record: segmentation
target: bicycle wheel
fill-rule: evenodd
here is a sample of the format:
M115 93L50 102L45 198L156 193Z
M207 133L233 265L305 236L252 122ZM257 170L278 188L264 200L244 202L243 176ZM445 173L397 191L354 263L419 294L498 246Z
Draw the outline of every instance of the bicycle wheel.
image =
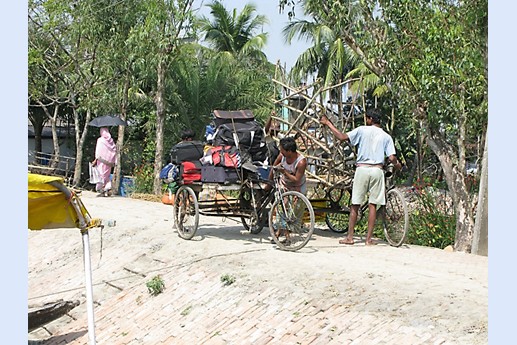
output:
M301 249L307 244L314 230L315 218L313 209L311 204L305 195L295 191L289 191L282 194L282 199L274 201L269 214L269 226L271 235L274 241L281 250L294 251Z
M388 191L386 197L386 205L382 208L383 212L382 216L383 218L383 222L384 232L386 239L391 246L399 247L404 242L409 226L409 218L407 204L402 193L395 189Z
M242 190L240 197L240 205L241 209L245 209L250 211L250 217L242 216L241 221L245 229L253 234L259 234L262 230L265 224L262 214L263 213L257 210L258 203L262 200L263 194L263 190L258 190L247 188Z
M331 208L335 210L339 210L339 212L329 212L326 214L325 221L330 230L339 233L347 233L348 229L350 210L351 197L350 188L342 188L345 186L338 184L331 188L328 193L328 197L330 202Z
M173 211L174 223L180 237L188 240L193 238L197 230L199 221L199 206L197 198L192 188L185 186L181 186L176 193L175 202L174 201Z

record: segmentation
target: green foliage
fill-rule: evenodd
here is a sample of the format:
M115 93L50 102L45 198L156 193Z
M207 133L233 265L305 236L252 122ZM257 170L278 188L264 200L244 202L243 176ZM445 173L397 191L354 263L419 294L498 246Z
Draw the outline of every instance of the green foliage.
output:
M261 33L254 36L255 32L260 30L261 27L269 21L265 15L253 15L256 11L256 6L252 4L246 4L240 13L231 10L229 11L225 8L222 2L216 0L206 6L210 7L213 19L202 17L198 19L198 24L205 35L204 39L209 42L216 51L221 52L227 52L235 58L251 57L258 60L267 61L262 49L267 41L267 33Z
M235 276L234 276L230 274L225 274L220 277L221 282L226 286L232 285L236 280Z
M416 203L416 207L410 214L410 229L406 239L406 243L443 249L447 246L454 244L456 227L456 218L454 214L451 214L451 206L444 199L444 194L438 197L430 191L437 190L427 187L422 189L422 184L420 188L415 188ZM436 201L441 199L442 201Z
M146 284L149 293L153 296L155 296L161 293L162 293L165 288L165 285L163 280L160 275L158 275L154 277L149 281Z
M136 167L133 172L133 176L135 177L133 193L140 193L151 194L153 193L154 173L154 166L148 163L146 164L142 164Z

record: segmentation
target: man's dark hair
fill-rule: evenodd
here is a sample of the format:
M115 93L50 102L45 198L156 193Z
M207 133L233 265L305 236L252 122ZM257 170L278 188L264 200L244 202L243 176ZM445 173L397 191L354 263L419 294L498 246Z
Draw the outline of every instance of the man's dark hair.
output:
M194 139L195 134L193 130L189 129L186 129L182 131L181 135L181 139L184 140Z
M382 113L379 108L369 108L366 112L366 116L372 118L373 122L377 124L380 124L380 121L382 117Z
M281 139L280 140L280 145L285 151L292 152L296 152L297 150L297 145L295 140L294 137L285 137Z

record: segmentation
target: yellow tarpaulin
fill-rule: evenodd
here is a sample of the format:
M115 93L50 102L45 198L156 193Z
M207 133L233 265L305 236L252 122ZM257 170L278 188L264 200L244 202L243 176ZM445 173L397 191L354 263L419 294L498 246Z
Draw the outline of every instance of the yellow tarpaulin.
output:
M66 194L59 188L55 186L56 183L62 185L64 180L59 177L47 176L28 173L28 226L30 230L52 229L59 228L80 228L79 219L78 215L72 204ZM88 213L81 203L81 210L84 216Z

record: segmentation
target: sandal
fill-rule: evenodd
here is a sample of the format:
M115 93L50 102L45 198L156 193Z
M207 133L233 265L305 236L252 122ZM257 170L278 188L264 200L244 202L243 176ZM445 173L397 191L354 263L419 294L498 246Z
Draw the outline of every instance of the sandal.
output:
M354 244L354 240L350 240L346 238L344 239L339 240L339 244L343 244L352 245Z

